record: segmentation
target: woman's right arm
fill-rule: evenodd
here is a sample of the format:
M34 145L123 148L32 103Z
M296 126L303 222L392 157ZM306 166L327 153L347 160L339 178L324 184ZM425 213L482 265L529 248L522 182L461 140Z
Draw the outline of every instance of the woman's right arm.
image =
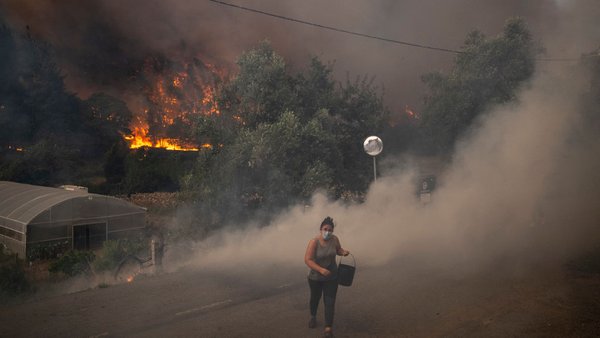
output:
M312 238L309 242L305 255L305 260L304 258L305 263L310 269L314 270L323 275L328 275L328 270L318 265L314 260L314 254L316 247L316 240Z

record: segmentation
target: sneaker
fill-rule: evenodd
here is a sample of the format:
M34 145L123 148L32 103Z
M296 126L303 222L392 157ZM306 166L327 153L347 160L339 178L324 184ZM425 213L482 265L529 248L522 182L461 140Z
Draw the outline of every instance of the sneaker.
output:
M308 326L310 328L315 328L316 326L316 319L315 317L311 317L309 321Z

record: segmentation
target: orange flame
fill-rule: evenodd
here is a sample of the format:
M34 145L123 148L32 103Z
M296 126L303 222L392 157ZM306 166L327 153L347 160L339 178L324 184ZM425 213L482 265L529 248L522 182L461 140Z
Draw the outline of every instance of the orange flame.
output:
M127 280L128 284L129 283L133 282L134 278L134 277L135 276L132 275L128 276L126 280Z
M135 127L132 135L126 135L124 138L130 142L130 149L136 149L141 147L145 147L162 148L167 150L190 151L199 151L199 148L193 146L185 145L180 144L180 141L170 138L161 138L154 141L148 136L148 128ZM203 144L202 148L212 147L212 145L208 144Z
M407 104L405 107L405 111L408 117L412 119L419 119L420 117L417 113L412 110Z
M145 95L153 108L147 107L142 112L130 126L133 134L124 136L129 143L130 148L150 147L161 148L169 150L192 151L197 151L202 148L208 149L214 147L210 144L191 145L187 142L174 138L162 137L158 134L166 133L167 128L174 126L179 129L193 126L189 117L196 114L213 115L219 115L220 111L217 105L215 77L223 78L224 74L211 64L204 63L205 68L198 68L196 63L178 64L183 71L158 74L152 69L152 60L148 59L145 71L147 77L154 80ZM153 116L153 121L147 120L153 115L148 115L150 108L161 113ZM152 121L156 128L151 136L149 126Z
M12 150L19 152L23 152L24 150L24 148L17 146L8 145L7 149Z
M220 112L217 106L214 89L214 88L207 86L203 88L203 93L202 104L207 111L206 113L209 115L214 114L219 116Z

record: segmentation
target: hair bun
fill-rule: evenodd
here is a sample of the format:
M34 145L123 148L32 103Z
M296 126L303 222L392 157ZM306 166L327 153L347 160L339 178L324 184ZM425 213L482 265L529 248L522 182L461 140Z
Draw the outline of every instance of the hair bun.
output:
M328 216L322 221L321 226L322 228L324 224L325 225L332 225L330 226L335 227L334 223L333 218L332 218Z

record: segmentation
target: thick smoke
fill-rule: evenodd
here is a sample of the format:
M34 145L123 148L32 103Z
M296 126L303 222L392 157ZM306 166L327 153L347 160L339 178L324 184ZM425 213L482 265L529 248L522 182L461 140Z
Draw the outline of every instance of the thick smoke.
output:
M365 204L349 206L329 201L321 195L315 196L310 207L300 206L281 216L269 226L222 232L201 243L198 253L190 264L198 267L231 270L244 266L259 270L273 266L302 266L304 251L310 238L317 235L319 222L327 215L333 216L339 226L335 229L344 247L352 251L361 266L379 266L408 256L444 268L476 271L499 263L505 263L517 269L538 264L558 264L598 244L600 233L597 229L600 216L597 206L600 202L600 186L598 181L600 144L597 131L585 120L587 113L581 103L582 94L589 89L589 80L569 63L539 63L537 73L529 86L522 90L516 103L495 108L477 121L470 133L461 140L449 166L438 174L439 185L432 203L423 206L414 195L414 178L418 173L418 166L405 166L395 174L389 173L371 186ZM558 27L544 41L549 51L570 52L563 56L572 57L578 52L595 49L594 42L590 35L598 37L598 26L582 20L577 26L565 19L585 9L570 3L563 3L564 18L557 15L553 17ZM589 3L582 3L592 12L598 9ZM404 158L395 163L410 161Z
M385 88L387 102L393 109L402 110L406 104L419 109L424 89L419 76L433 70L446 70L453 61L453 54L420 49L329 31L244 11L206 1L172 0L168 1L146 0L116 1L112 0L43 2L30 0L9 0L2 3L10 25L20 30L28 25L32 34L48 40L57 47L70 89L85 97L92 91L122 92L148 56L160 55L172 59L198 57L209 63L219 63L229 68L242 51L252 47L260 40L270 39L276 49L293 65L304 65L310 56L317 56L327 62L334 60L336 75L342 82L347 76L371 75ZM554 2L545 0L524 1L464 0L448 2L378 0L290 1L256 0L233 3L342 29L394 39L451 49L459 48L468 32L476 28L487 34L496 34L510 16L522 16L530 24L533 35L545 42L558 36L562 37L559 45L547 45L548 52L560 57L577 57L580 53L594 49L589 43L599 35L596 19L600 13L596 0L569 1L563 0Z
M326 215L332 216L338 224L334 232L340 237L342 245L354 254L362 266L378 266L403 257L413 257L451 268L478 269L499 261L509 262L516 267L545 263L556 264L599 243L598 223L600 216L597 206L600 201L598 182L600 144L596 130L591 130L583 123L579 98L585 87L576 76L546 73L537 75L530 87L521 93L519 103L498 108L481 118L476 129L461 141L452 163L439 178L440 184L431 203L424 205L414 195L413 170L407 170L381 178L371 186L364 204L350 206L330 201L320 195L315 196L310 207L300 206L281 216L268 227L252 227L242 230L223 231L201 243L197 255L189 265L234 271L241 266L259 269L275 266L302 266L304 251L309 239L317 235L320 222Z

